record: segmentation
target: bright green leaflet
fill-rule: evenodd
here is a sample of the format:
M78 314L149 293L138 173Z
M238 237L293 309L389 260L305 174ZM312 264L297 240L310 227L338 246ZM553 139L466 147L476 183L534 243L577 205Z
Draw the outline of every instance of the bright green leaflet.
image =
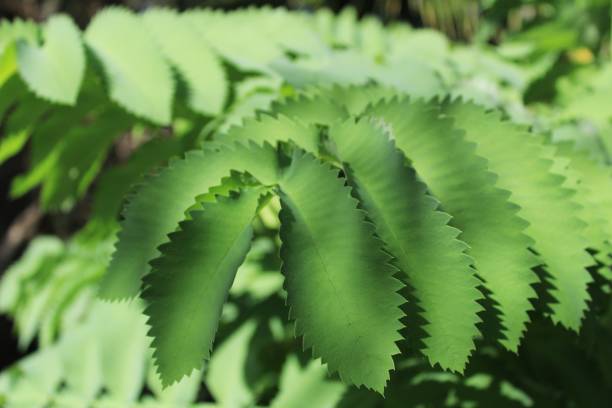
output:
M231 13L226 13L220 10L195 9L184 13L185 20L200 33L203 39L223 58L241 71L252 71L269 72L268 64L283 55L284 51L272 41L265 31L265 21L255 18L258 11L254 9L245 9ZM231 26L231 32L227 30Z
M547 140L545 149L548 153L547 158L552 159L554 164L550 168L551 173L562 175L565 179L562 185L563 187L576 192L573 199L579 206L576 210L576 216L581 220L585 222L585 227L581 232L582 237L586 240L585 246L600 251L605 248L607 237L605 230L607 229L607 218L603 217L602 211L599 207L601 203L593 200L594 196L589 189L588 184L583 183L583 176L574 166L570 166L571 161L566 154L561 154L558 145L554 147L550 146ZM573 147L573 142L566 142L569 148ZM602 173L606 176L606 169L602 167Z
M482 308L477 301L483 296L477 288L480 283L471 267L473 260L465 254L467 244L457 239L460 231L447 225L451 216L436 210L439 203L426 193L426 186L418 180L414 170L406 166L404 155L396 149L383 130L365 120L358 123L351 119L330 129L330 137L335 143L338 156L342 162L360 200L376 227L377 233L397 260L397 264L415 290L426 323L424 329L430 336L424 340L426 347L423 352L434 366L438 362L442 368L462 372L474 347L473 339L479 335L476 325L480 320L477 314Z
M285 115L293 119L298 119L305 123L309 123L329 125L340 119L347 117L348 113L344 107L323 96L319 96L315 97L303 95L273 104L271 110L276 113Z
M604 128L610 123L611 114L608 108L610 92L612 89L611 85L612 73L612 64L607 64L596 70L594 66L588 66L582 69L576 71L573 75L562 78L557 82L556 87L558 92L557 97L557 103L562 106L561 115L564 119L587 118L596 123L599 127Z
M227 95L228 85L224 69L218 58L205 41L189 23L186 18L176 12L169 9L151 9L144 14L143 19L148 30L153 34L163 53L170 63L175 66L187 83L189 90L189 102L192 109L198 113L213 115L219 114L223 109Z
M465 138L477 144L477 152L489 158L489 167L499 176L497 185L512 192L511 200L521 206L519 214L530 223L525 232L536 241L534 247L546 264L547 271L552 275L552 294L558 302L551 305L553 311L552 320L566 327L578 331L590 297L586 287L593 280L585 268L595 263L586 251L587 243L582 235L586 224L576 216L579 207L573 198L575 192L563 186L565 179L563 175L552 173L553 160L547 158L545 147L532 135L517 126L503 120L497 112L488 113L477 105L458 103L449 104L445 112L455 118L457 128L465 130Z
M612 241L612 169L592 159L586 151L578 149L573 142L556 142L557 154L570 160L571 168L576 174L577 180L573 186L579 193L574 197L584 209L580 214L587 222L587 226L583 236L588 238L591 246L601 252L610 251L608 246Z
M40 118L46 113L49 108L48 104L33 95L26 95L17 105L14 110L10 113L6 119L0 118L5 125L5 133L0 141L0 164L17 154L26 144L32 132ZM14 82L12 80L2 88L8 88L6 92L11 92L15 88L9 85ZM8 95L1 94L2 100L6 96L8 99Z
M292 141L302 148L314 154L318 152L319 137L318 130L314 127L304 125L295 120L280 114L277 118L267 115L261 115L256 119L247 119L243 126L230 128L226 134L220 136L217 140L227 143L250 140L260 144L266 142L272 145L276 145L280 141Z
M360 49L374 60L379 60L383 59L385 54L388 50L388 45L386 39L386 28L379 19L373 16L366 16L361 20L360 27Z
M0 42L0 86L3 86L13 75L17 69L16 54L15 46L13 42L5 43ZM0 25L0 36L7 33L3 33Z
M36 95L56 103L74 105L76 101L85 69L85 55L81 41L80 32L69 16L62 15L55 15L50 18L43 28L44 43L42 47L38 47L26 41L17 41L17 56L19 72L27 85Z
M396 271L390 264L390 257L382 250L382 243L375 238L373 226L365 221L365 214L357 208L357 201L350 196L350 190L332 169L318 162L312 156L296 153L291 165L279 182L282 206L281 216L282 268L292 316L296 321L296 333L303 336L304 348L311 348L314 356L319 357L346 382L367 387L382 393L394 365L392 356L399 353L396 343L401 337L398 331L403 327L399 320L404 315L399 306L406 301L396 292L403 286L392 276Z
M167 234L175 230L179 222L185 218L185 212L193 203L196 196L207 192L210 187L218 185L223 177L227 176L231 170L248 171L265 185L275 183L277 176L277 154L270 146L265 147L236 145L232 147L215 148L211 146L204 150L187 153L184 160L171 161L168 167L148 179L126 206L123 213L125 217L119 234L115 252L101 286L101 297L108 299L125 299L138 295L141 284L141 277L150 270L148 262L159 255L157 247L167 241Z
M171 120L174 85L171 71L140 18L125 9L113 7L109 7L97 14L84 33L85 41L104 67L108 80L111 98L130 112L150 120L159 125L168 125Z
M380 104L370 109L366 114L379 118L389 125L398 147L403 151L436 198L440 200L442 208L453 216L450 223L462 231L460 238L470 246L468 252L474 259L476 268L489 290L501 313L504 337L499 340L509 350L516 351L526 323L529 319L528 311L533 309L529 299L537 297L531 285L539 279L530 269L538 263L535 257L527 250L532 241L523 233L527 223L517 216L518 207L509 201L509 193L496 187L494 174L488 171L486 160L476 154L475 145L466 141L459 132L453 131L452 122L439 117L439 112L435 105L422 102L413 102L406 99Z
M345 391L345 386L339 382L330 380L327 376L327 370L318 360L309 361L305 367L301 367L296 355L290 355L284 364L280 379L279 392L274 400L270 403L270 408L283 408L287 407L296 408L325 407L333 407L337 405Z
M265 323L252 319L248 319L221 343L215 350L206 366L206 376L205 381L208 388L215 401L222 406L254 406L256 397L249 380L244 374L245 369L252 354L254 337L259 325Z
M390 98L396 95L396 92L390 88L379 86L363 86L359 87L355 86L346 87L334 86L330 88L315 88L308 91L316 96L315 101L324 100L336 101L336 103L341 103L342 107L347 110L350 115L360 115L368 106L386 98Z
M33 240L28 246L23 255L20 259L4 271L0 284L0 311L4 313L16 313L18 304L23 302L22 281L36 274L37 270L43 269L45 263L51 263L62 255L63 245L60 239L53 237L42 235Z
M335 22L334 39L334 43L351 47L357 45L359 41L358 34L358 28L357 13L355 7L345 7L336 17Z
M256 215L261 189L242 190L239 195L219 196L215 203L203 203L200 209L189 211L190 219L179 224L179 230L169 235L169 242L159 247L160 257L151 262L152 272L144 278L144 290L142 296L148 303L145 314L149 316L150 334L153 338L154 358L164 385L170 385L202 366L203 360L209 358L224 303L238 268L243 261L251 244L252 232L251 222Z
M15 19L12 21L5 19L0 22L0 87L4 86L6 82L19 75L13 75L18 72L17 62L16 41L27 41L31 43L36 43L39 33L39 28L37 24L32 21L25 22L19 19Z

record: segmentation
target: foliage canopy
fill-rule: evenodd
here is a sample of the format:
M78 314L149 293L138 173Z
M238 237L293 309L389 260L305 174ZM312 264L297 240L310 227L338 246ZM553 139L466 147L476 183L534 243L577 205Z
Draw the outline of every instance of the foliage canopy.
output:
M145 380L159 401L187 405L194 399L204 370L211 393L226 404L240 406L256 403L255 393L241 381L241 364L268 346L278 350L297 339L315 360L300 363L301 351L286 353L280 378L261 375L260 389L281 385L270 406L290 406L315 393L322 406L348 404L362 392L345 393L345 385L361 386L389 396L406 394L390 375L409 375L414 386L433 377L455 390L480 386L475 376L459 377L494 344L516 354L535 317L544 316L566 329L578 333L609 291L612 233L612 194L607 133L612 112L584 111L562 92L575 85L561 83L559 105L567 108L542 125L513 99L535 75L480 47L451 47L441 34L400 25L386 27L373 18L357 19L351 8L335 16L325 10L310 14L274 9L247 9L229 13L207 10L151 9L139 14L111 6L98 14L82 33L66 15L56 15L43 24L4 21L0 27L0 105L5 135L0 143L0 163L9 159L30 143L32 168L12 181L11 195L19 198L40 185L40 207L50 213L68 213L93 188L91 214L84 228L66 243L52 237L37 238L0 284L0 309L14 316L23 348L37 337L43 349L0 378L0 391L16 389L8 404L45 404L51 394L55 405L97 402L96 406L138 399ZM127 132L137 147L126 161L105 167ZM531 399L502 379L499 395L527 407ZM579 138L577 121L586 118L599 125L591 144ZM480 92L475 85L487 68L497 93ZM229 375L238 390L227 390L222 378ZM262 363L254 370L259 373L276 372ZM125 346L115 344L124 333L131 333ZM370 393L363 403L380 404ZM230 305L241 311L241 317L232 316ZM75 346L84 361L74 361ZM609 78L609 66L598 73ZM599 91L580 90L589 97ZM503 84L515 81L509 92ZM122 222L115 223L122 206Z

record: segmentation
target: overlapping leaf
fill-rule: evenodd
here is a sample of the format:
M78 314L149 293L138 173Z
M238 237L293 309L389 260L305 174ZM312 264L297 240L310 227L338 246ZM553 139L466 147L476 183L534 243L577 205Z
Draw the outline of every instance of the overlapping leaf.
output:
M533 247L541 256L552 278L552 294L558 302L551 305L554 321L574 330L579 330L589 298L587 287L592 278L585 268L594 262L586 251L587 243L582 234L587 224L576 216L580 208L573 198L576 192L564 186L565 175L553 172L554 161L549 152L536 138L515 125L503 120L499 114L494 112L489 113L475 105L456 102L448 106L446 112L455 119L457 128L465 129L465 137L476 144L478 153L488 158L490 167L498 176L498 185L512 192L511 200L520 205L519 215L529 222L526 233L535 240Z
M317 129L311 126L306 126L283 115L279 115L277 118L267 115L262 115L257 119L249 119L244 122L243 126L233 127L225 134L217 139L225 143L252 141L262 145L265 141L271 145L276 145L280 140L285 142L292 141L302 148L315 154L318 152L319 136Z
M537 281L537 277L530 269L538 263L527 247L533 242L523 233L528 224L517 215L518 207L509 201L510 193L497 188L495 175L487 170L487 161L476 154L476 146L466 141L459 132L453 130L452 122L439 116L439 112L433 104L398 100L378 105L368 110L367 114L381 119L390 126L397 145L408 158L435 197L440 200L442 208L453 216L450 223L462 231L460 238L470 246L468 253L474 258L476 268L500 309L504 337L500 341L508 349L516 351L532 306L529 300L535 297L535 292L531 285Z
M584 235L589 241L589 246L603 254L610 250L609 244L612 240L612 171L602 163L598 163L594 158L590 157L587 151L578 148L574 142L555 142L556 154L569 160L569 169L575 174L572 187L578 191L574 198L582 207L580 215L587 223Z
M173 160L168 167L148 180L126 206L124 212L125 220L122 225L117 248L101 287L101 297L109 299L126 299L139 293L141 278L150 270L148 262L158 256L157 247L166 241L166 235L175 230L179 222L184 219L186 210L192 205L196 196L207 192L209 188L216 185L233 170L250 172L265 184L272 184L277 177L276 153L271 147L264 147L235 145L235 147L214 148L188 153L184 160Z
M293 157L292 164L279 181L283 209L281 213L282 266L292 317L296 319L296 332L303 336L304 347L312 348L314 356L319 357L346 382L367 387L382 393L394 365L392 356L399 352L396 343L401 337L398 331L402 326L399 320L403 314L399 307L405 301L397 292L402 286L392 275L395 271L389 262L391 258L382 251L382 243L375 238L373 226L365 221L365 214L357 208L357 203L334 171L319 163L311 155L298 154Z
M145 277L142 297L149 303L144 313L149 316L150 334L153 338L154 357L164 385L170 385L202 366L203 361L209 357L224 302L237 270L244 259L251 244L252 232L251 223L256 214L261 191L253 188L228 197L219 196L215 202L204 203L200 208L189 212L189 219L179 224L179 230L169 235L169 242L159 247L160 257L151 262L152 272Z
M439 203L426 193L426 186L418 180L416 173L404 164L405 156L395 148L382 129L364 120L358 123L351 120L330 128L330 137L335 144L338 156L343 163L364 208L376 226L377 233L397 260L398 265L414 289L426 323L424 328L429 337L424 340L426 347L423 351L433 365L439 363L442 368L462 371L474 346L473 340L478 334L477 324L480 320L477 314L482 308L477 302L482 296L476 287L480 284L471 267L473 260L464 253L468 246L457 238L460 231L447 225L451 216L436 210Z

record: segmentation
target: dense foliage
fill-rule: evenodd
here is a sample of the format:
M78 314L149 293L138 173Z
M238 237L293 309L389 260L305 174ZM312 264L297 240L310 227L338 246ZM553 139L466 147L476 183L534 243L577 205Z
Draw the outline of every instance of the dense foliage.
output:
M16 20L0 24L0 113L3 117L0 163L29 150L30 168L11 182L10 195L18 199L38 188L40 210L54 217L73 217L87 203L87 221L67 239L42 235L34 238L21 258L4 273L0 287L0 309L13 317L21 348L37 343L39 349L0 374L0 398L8 406L191 406L199 402L229 406L560 406L606 406L612 387L612 308L610 301L612 215L610 106L606 103L612 70L597 40L586 46L570 41L550 45L545 24L509 38L499 46L451 44L441 33L400 24L384 26L372 16L357 20L355 11L303 13L266 8L224 11L151 9L139 14L115 7L100 11L83 32L66 15L55 15L42 25ZM548 77L559 77L552 85L542 82Z

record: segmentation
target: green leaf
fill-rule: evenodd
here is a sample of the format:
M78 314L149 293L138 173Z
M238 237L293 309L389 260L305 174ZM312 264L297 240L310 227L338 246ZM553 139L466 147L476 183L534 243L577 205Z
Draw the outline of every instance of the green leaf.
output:
M322 101L335 101L340 104L352 115L360 115L368 106L386 98L391 98L397 94L393 89L380 86L352 86L348 87L334 86L330 88L317 88L311 91L317 96L314 102L318 104Z
M96 117L96 125L77 127L68 132L57 147L57 159L52 170L47 176L43 184L41 192L41 203L44 209L63 209L71 207L75 200L82 197L100 169L113 142L124 131L128 128L128 123L124 117L116 112L111 111Z
M18 76L12 74L9 79L0 85L0 118L4 118L8 111L20 101L28 92L26 87Z
M280 141L293 141L301 147L310 152L315 153L318 151L319 138L318 130L312 126L306 126L297 121L292 120L281 114L278 118L267 115L261 115L256 119L253 118L245 120L242 126L230 128L227 133L216 139L225 143L251 141L255 142L260 145L266 142L274 146Z
M388 52L388 47L387 34L384 26L380 19L374 16L366 16L361 20L359 29L360 47L361 50L372 59L377 60L383 59L386 52Z
M187 83L189 90L189 102L192 109L203 114L216 115L222 111L227 97L228 85L223 67L217 56L198 33L183 16L169 9L151 9L143 15L144 22L148 30L153 34L163 53L170 63L175 66Z
M365 214L357 208L357 201L350 196L350 191L331 169L319 163L311 156L298 153L279 183L283 210L281 212L282 270L286 277L286 286L292 317L296 318L296 333L303 336L304 347L313 348L313 355L319 357L346 382L367 387L382 393L394 365L392 356L399 352L396 342L402 338L398 332L402 326L399 320L403 314L399 307L405 301L397 292L403 285L392 276L395 270L389 263L390 257L383 251L381 242L375 239L373 226L365 221Z
M57 343L43 348L17 362L13 370L4 372L0 379L8 377L12 384L7 407L37 407L50 406L73 407L112 406L119 407L132 406L142 392L148 355L145 319L138 304L112 304L96 302L88 310L88 316L64 333ZM99 399L113 400L113 405L97 404L100 394L105 395Z
M1 164L21 151L27 142L38 122L48 110L49 106L48 104L32 95L25 95L15 108L2 123L5 125L0 143L0 164ZM11 85L12 80L1 89L7 88L7 92L11 92L15 90Z
M115 252L101 286L101 297L114 300L130 298L138 294L142 276L149 271L148 262L158 256L157 247L167 240L167 234L175 230L179 222L185 218L185 212L193 203L196 196L207 192L209 188L218 185L223 177L228 176L232 169L241 172L248 171L264 184L269 185L274 183L277 177L277 154L269 145L264 147L236 145L232 147L225 146L214 148L210 143L204 151L195 151L187 153L185 159L171 161L168 167L146 180L140 188L137 195L130 200L123 211L124 219Z
M81 41L80 32L70 17L63 15L55 15L48 20L43 29L44 44L41 48L25 41L18 41L17 46L17 58L20 75L31 90L39 96L60 104L75 105L85 70L85 55Z
M284 365L281 375L279 387L279 392L271 404L271 408L282 408L287 407L298 408L321 407L332 407L336 406L345 391L345 387L341 383L327 379L327 370L318 360L310 361L305 367L301 367L296 355L290 355Z
M293 119L298 119L305 123L309 123L329 125L339 120L346 118L348 113L344 106L334 102L323 95L317 95L316 97L304 95L299 96L275 103L271 109L273 112L287 116Z
M28 172L13 179L11 186L11 197L17 197L21 196L41 183L52 173L61 145L66 143L66 134L75 131L80 128L93 128L92 120L102 113L99 105L99 101L89 95L86 88L83 88L78 104L74 107L66 106L58 106L51 110L52 114L45 114L33 129L30 144L30 168ZM72 124L71 128L66 126L66 124ZM35 100L45 102L39 99ZM95 139L92 143L96 143Z
M96 14L85 33L85 42L104 66L110 89L110 97L121 106L138 116L148 119L159 125L168 125L171 120L174 83L170 69L146 28L142 20L126 9L110 7Z
M42 182L41 198L41 204L44 210L65 210L71 208L75 201L83 195L97 174L112 143L128 125L125 114L117 109L112 109L97 115L95 125L90 123L80 124L67 130L58 141L50 150L44 159L32 168L29 173L24 176L15 179L11 188L11 196L16 197L21 196L38 184ZM50 122L49 126L53 128L55 124ZM42 125L39 129L45 129Z
M558 302L551 305L554 322L577 331L580 327L590 297L586 288L592 279L586 268L595 263L586 251L587 243L583 236L586 224L577 217L580 207L574 199L575 192L565 186L565 175L554 170L554 158L551 150L546 148L536 136L502 119L499 113L486 111L476 105L456 102L449 105L445 112L455 118L457 128L465 129L465 137L476 144L478 153L488 157L490 168L499 176L497 185L512 192L511 200L521 206L519 215L529 222L526 233L535 240L534 248L541 256L552 279L553 288L551 293Z
M357 45L358 41L358 29L357 12L355 8L351 6L345 7L337 14L335 22L335 30L334 43L351 47Z
M560 115L562 119L589 119L601 128L605 128L609 124L612 117L612 113L608 107L609 96L612 89L612 64L607 64L599 68L593 64L575 71L572 75L568 75L559 79L556 84L557 95L556 96L556 101L562 108Z
M251 345L258 326L257 319L248 319L231 334L215 351L211 358L206 371L206 384L216 402L223 406L253 406L256 396L251 388L246 375L247 367L252 351Z
M269 72L268 64L283 55L284 50L272 41L266 34L266 26L264 21L257 18L257 9L245 9L230 13L217 10L194 9L185 13L185 18L201 35L204 40L222 57L241 71L250 71ZM231 26L231 33L227 30Z
M574 172L574 179L571 188L575 189L577 193L574 198L581 205L582 209L579 216L588 223L583 235L588 238L590 247L602 253L609 251L609 242L612 242L612 169L608 166L593 160L585 150L579 149L574 142L555 142L556 152L558 156L568 159L570 165L566 171L570 169Z
M35 44L38 36L38 27L33 21L25 21L18 19L11 21L6 20L0 21L0 86L4 85L6 81L13 77L17 70L17 59L16 42L27 42L30 44Z
M92 200L92 212L90 218L90 223L98 223L101 228L110 225L116 218L120 211L122 202L134 184L145 174L154 167L163 163L171 157L179 154L181 150L180 141L175 138L155 138L137 149L128 161L111 168L102 174L99 179Z
M342 84L346 85L353 84L366 85L372 78L374 73L381 73L380 68L371 59L354 49L349 48L315 56L293 60L286 57L275 59L270 66L277 72L289 83L297 87Z
M202 208L189 213L190 219L179 224L179 230L169 235L170 241L158 248L162 255L151 262L152 272L144 278L144 290L141 296L149 303L144 313L149 317L148 324L152 327L149 333L153 338L154 357L163 385L168 386L201 367L204 360L209 358L224 303L237 270L244 259L251 244L252 232L251 224L256 214L261 190L242 190L239 195L219 196L215 203L203 203Z
M426 186L418 180L415 171L405 165L405 156L396 149L383 130L364 120L357 123L349 120L331 128L329 135L335 143L336 150L363 206L375 225L377 234L385 243L391 254L396 258L398 266L415 291L426 324L424 328L429 337L423 340L426 346L423 352L429 359L432 365L439 363L442 368L463 372L469 356L474 349L473 339L480 334L475 325L481 321L477 314L482 308L477 301L483 296L477 288L480 283L471 267L473 260L465 254L468 245L457 239L460 231L447 225L450 218L448 214L436 210L440 203L426 194Z
M54 237L41 235L31 241L23 255L3 273L2 280L0 280L0 312L12 314L16 312L19 306L28 301L28 294L22 292L23 288L23 281L36 274L39 270L44 269L49 265L55 264L64 251L64 246L61 240Z
M469 245L468 254L473 257L477 271L484 280L501 314L504 338L500 339L501 344L510 350L516 351L526 323L529 319L528 312L533 309L529 299L536 297L532 284L539 279L530 269L537 264L537 259L527 250L532 242L524 233L526 222L517 216L518 207L509 201L509 193L496 187L496 176L487 170L487 161L475 153L476 146L466 141L458 131L454 131L451 121L440 117L439 111L433 104L421 102L411 102L405 99L380 104L369 110L367 114L381 119L388 125L397 145L409 159L417 172L427 185L434 196L440 200L442 208L453 216L449 224L463 231L459 237Z
M89 303L93 296L92 284L98 281L104 271L104 265L110 256L112 245L110 240L98 240L95 245L85 246L74 240L65 245L62 241L54 237L40 236L32 241L22 258L9 268L0 283L0 311L9 314L15 320L20 346L27 347L36 336L40 347L46 347L54 342L58 334L72 327L82 316L78 309Z

